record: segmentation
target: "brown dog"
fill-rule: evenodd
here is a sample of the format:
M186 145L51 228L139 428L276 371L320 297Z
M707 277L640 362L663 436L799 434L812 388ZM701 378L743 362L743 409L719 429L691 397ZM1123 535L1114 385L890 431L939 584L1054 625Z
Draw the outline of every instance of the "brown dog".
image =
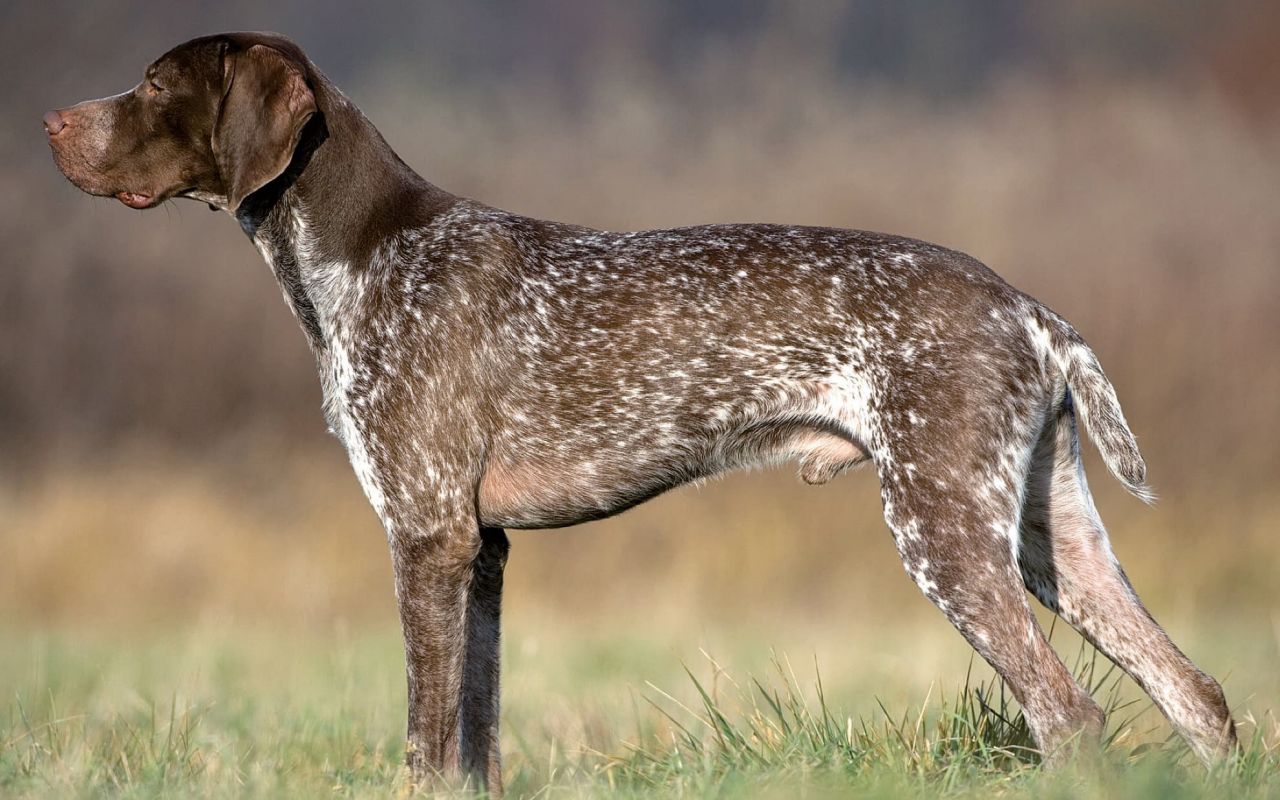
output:
M467 774L501 791L497 736L500 595L508 542L502 528L555 527L611 515L686 481L753 464L797 459L803 479L818 484L867 459L879 472L885 515L908 572L1013 690L1046 756L1082 734L1097 738L1104 716L1047 644L1028 606L1024 586L1136 678L1201 757L1212 761L1233 747L1235 730L1220 686L1183 656L1142 606L1111 551L1081 471L1076 417L1089 429L1111 471L1134 493L1147 498L1143 463L1110 384L1084 341L1066 321L963 254L918 241L868 232L768 225L730 225L619 234L524 218L452 196L423 180L398 158L374 128L290 41L276 35L236 33L195 39L165 54L124 94L47 113L45 125L57 165L78 188L146 209L173 197L191 197L233 214L269 263L317 358L329 425L343 444L390 541L406 647L409 697L408 762L416 777Z

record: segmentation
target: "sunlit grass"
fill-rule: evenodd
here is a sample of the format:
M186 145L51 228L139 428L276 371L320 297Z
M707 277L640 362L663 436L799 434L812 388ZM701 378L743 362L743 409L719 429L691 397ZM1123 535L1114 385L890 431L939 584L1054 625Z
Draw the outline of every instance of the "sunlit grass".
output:
M844 711L848 688L831 689L815 664L800 667L780 653L757 675L705 654L682 666L677 656L661 657L645 642L569 640L537 653L510 656L524 689L509 694L503 720L508 792L514 797L790 797L802 788L810 796L1043 796L1200 796L1265 797L1280 794L1276 720L1242 714L1242 755L1209 776L1177 741L1166 742L1136 721L1142 708L1114 670L1087 650L1075 657L1076 673L1109 712L1108 753L1086 769L1044 772L1016 703L977 663L968 673L926 688L911 702L880 701L864 714ZM117 641L86 635L0 635L0 684L8 694L0 721L0 797L78 797L384 796L409 790L400 764L403 688L395 633L317 638L222 632L197 632L160 639ZM636 682L661 673L636 691L631 705L609 701L627 695L626 683L613 677L619 655ZM583 704L565 708L565 691L573 691ZM899 694L904 686L884 685L882 694Z
M1093 651L1082 648L1076 656L1076 676L1101 702L1109 718L1103 757L1046 772L1023 716L998 679L977 680L971 670L956 693L931 692L918 706L892 711L881 703L872 717L851 717L830 706L815 664L813 691L806 692L789 660L776 656L769 677L737 682L709 655L710 683L685 670L698 701L690 706L658 686L650 686L652 705L669 726L615 755L596 754L580 763L576 781L563 781L567 787L591 795L603 780L610 792L657 796L784 795L802 785L810 793L910 796L1066 793L1071 796L1105 794L1122 786L1129 795L1266 796L1280 790L1280 763L1275 742L1267 743L1263 727L1249 720L1251 736L1238 758L1209 774L1193 761L1182 742L1151 742L1134 729L1138 701L1124 698L1122 677Z

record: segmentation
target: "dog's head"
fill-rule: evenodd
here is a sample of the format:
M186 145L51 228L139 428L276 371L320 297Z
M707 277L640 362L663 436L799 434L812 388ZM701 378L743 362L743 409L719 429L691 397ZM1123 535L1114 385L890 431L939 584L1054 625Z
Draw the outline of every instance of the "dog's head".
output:
M170 50L146 68L142 82L125 93L45 113L44 125L57 167L81 190L97 196L114 196L130 208L151 208L174 196L192 197L234 212L244 198L281 174L288 166L306 121L318 111L314 91L316 74L299 48L286 38L274 34L238 33L198 38Z

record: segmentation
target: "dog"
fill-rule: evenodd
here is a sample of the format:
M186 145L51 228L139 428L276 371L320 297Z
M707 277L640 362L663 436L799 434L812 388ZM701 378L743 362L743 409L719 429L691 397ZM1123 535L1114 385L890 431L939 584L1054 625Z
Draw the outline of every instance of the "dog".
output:
M923 241L855 230L752 224L616 233L523 217L449 194L426 181L400 160L371 123L286 37L263 33L231 33L193 39L158 58L133 90L43 115L56 166L80 189L142 210L181 196L233 215L270 266L316 357L328 426L341 442L389 540L406 652L408 692L407 764L415 781L470 779L499 794L499 618L508 529L561 527L613 515L678 485L745 466L796 461L803 480L818 485L865 461L875 465L886 519L909 576L1013 690L1042 754L1051 760L1101 735L1104 713L1061 663L1032 615L1025 588L1137 680L1203 761L1213 763L1236 747L1234 725L1220 684L1193 665L1145 610L1113 553L1084 478L1077 425L1083 423L1113 475L1138 497L1150 500L1142 457L1100 363L1071 324L970 257Z

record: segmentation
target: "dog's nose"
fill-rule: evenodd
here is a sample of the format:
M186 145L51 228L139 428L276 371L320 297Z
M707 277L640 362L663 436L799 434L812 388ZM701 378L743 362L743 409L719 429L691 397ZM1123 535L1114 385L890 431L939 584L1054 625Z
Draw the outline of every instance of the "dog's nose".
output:
M43 116L43 125L48 135L56 135L66 127L66 122L57 110L52 110L47 112Z

